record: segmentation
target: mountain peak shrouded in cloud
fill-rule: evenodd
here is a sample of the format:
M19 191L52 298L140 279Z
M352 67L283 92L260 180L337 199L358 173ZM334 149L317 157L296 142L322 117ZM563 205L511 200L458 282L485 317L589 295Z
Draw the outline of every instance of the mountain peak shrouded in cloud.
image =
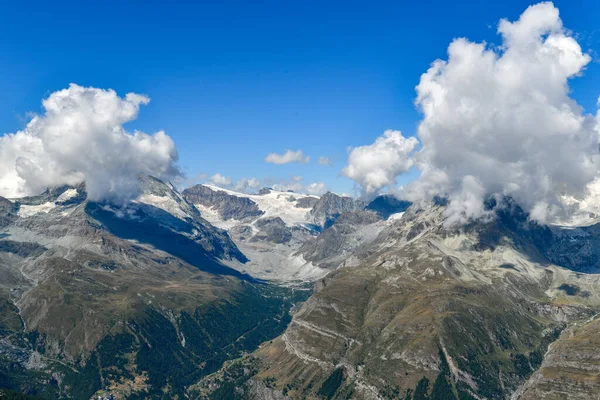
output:
M85 181L89 198L93 200L104 200L123 201L137 195L137 176L142 173L164 178L175 178L181 174L176 162L178 157L174 142L162 130L151 135L139 131L129 132L122 125L136 119L141 105L149 104L150 98L132 92L121 98L113 91L71 84L68 88L53 93L42 102L43 112L31 119L23 130L0 137L0 195L7 197L18 197L39 193L47 187L64 184L74 185Z
M293 151L288 149L283 154L271 153L266 156L265 159L266 162L280 165L285 164L296 163L307 164L310 160L310 156L305 156L302 150Z
M421 176L401 191L402 196L413 201L425 200L437 195L447 196L450 202L446 215L449 223L463 223L485 216L484 199L488 196L511 196L538 221L547 221L567 216L573 209L566 206L564 198L585 199L590 184L598 177L599 143L597 117L585 113L569 93L569 79L580 76L592 58L584 53L572 34L563 27L557 8L547 2L528 7L516 22L501 20L497 28L503 43L497 48L463 38L453 40L448 49L448 60L435 60L416 86L416 104L424 116L417 131L421 149L412 155L408 152L393 152L385 143L390 140L389 134L379 138L373 145L356 148L350 153L349 162L343 173L360 184L367 194L390 184L414 162L421 169ZM378 169L368 164L387 157L392 157ZM393 162L398 168L387 167Z

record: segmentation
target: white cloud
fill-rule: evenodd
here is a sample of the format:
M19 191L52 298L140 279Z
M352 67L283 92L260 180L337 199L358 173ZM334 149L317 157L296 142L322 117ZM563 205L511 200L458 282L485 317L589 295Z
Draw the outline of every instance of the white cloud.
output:
M315 182L306 186L306 191L308 194L315 195L319 196L327 192L327 188L324 182Z
M446 210L447 217L444 223L448 226L465 224L471 220L489 216L490 211L485 209L484 204L482 200L486 195L484 187L481 186L479 182L475 177L469 175L462 178L461 190L452 194L450 197L448 206Z
M215 173L210 179L210 183L216 186L226 188L230 188L238 192L245 193L253 193L262 185L268 186L275 190L284 192L290 190L297 193L306 193L316 195L321 195L327 191L326 185L322 182L314 182L306 185L302 176L294 176L289 179L285 179L278 181L274 181L268 178L264 183L255 178L242 178L234 183L229 177L224 176L219 173Z
M342 170L342 174L357 182L362 187L363 195L369 196L375 194L381 189L396 182L395 178L400 174L408 171L414 164L411 155L418 145L418 141L415 137L404 138L400 131L390 130L386 130L382 136L378 137L374 143L370 145L362 146L351 149L348 160L348 165Z
M448 218L460 222L484 216L483 199L489 195L511 196L528 211L535 211L531 216L542 220L555 217L566 210L561 198L566 194L578 198L585 196L587 186L598 174L598 136L595 117L582 114L582 109L569 95L568 79L579 76L591 59L563 27L557 9L550 3L540 3L527 9L516 22L501 20L498 29L503 41L501 48L491 48L482 43L474 43L464 39L456 39L448 47L448 61L436 60L418 84L416 103L425 115L417 131L423 148L415 157L422 170L422 178L407 187L406 194L414 200L440 193L448 195L452 204L448 209Z
M302 150L293 151L291 150L286 150L284 154L270 153L265 157L265 161L271 163L280 165L283 164L296 163L300 163L304 164L309 163L310 157L304 155Z
M258 179L254 178L242 178L236 182L234 189L239 192L245 193L252 189L256 189L256 188L260 187L261 182Z
M284 180L277 183L270 185L274 190L281 191L288 191L290 190L297 193L307 193L313 195L321 195L327 191L327 186L322 182L315 182L308 184L304 184L304 178L300 176L295 176L290 180Z
M304 178L300 176L294 176L289 180L283 180L277 183L272 184L271 186L274 190L281 191L286 191L290 190L296 192L300 192L304 190L304 186L302 182Z
M71 84L68 89L55 92L42 102L44 113L33 117L22 131L0 137L0 196L17 197L39 193L49 186L64 184L75 184L85 181L90 199L95 200L109 199L115 201L124 201L137 193L137 174L148 174L169 179L181 175L176 165L177 151L171 138L161 131L150 135L137 131L130 133L123 128L123 124L136 119L140 106L151 101L148 97L132 93L121 98L112 90L105 90Z
M208 178L207 174L203 173L195 173L197 174L182 176L178 177L171 181L175 186L179 190L183 190L189 187L196 185L196 184L205 182Z
M229 188L242 193L247 193L252 191L260 187L261 183L258 179L254 178L242 178L238 180L234 183L232 179L219 173L216 173L210 177L210 183L213 185L224 188Z
M451 203L446 211L447 223L458 224L489 216L483 204L487 196L514 198L534 219L543 222L564 218L584 209L591 209L589 197L598 193L592 184L599 182L598 171L600 160L598 148L600 131L597 116L584 113L582 107L570 96L569 80L580 76L591 59L563 26L557 9L550 3L541 3L527 8L516 22L501 20L497 28L502 40L501 46L493 47L462 38L456 39L448 46L448 60L436 60L422 76L418 86L416 104L424 115L417 130L421 149L412 154L418 143L409 142L398 133L382 136L372 145L351 150L348 166L341 172L360 184L366 194L375 192L392 183L397 175L407 171L414 162L421 169L421 177L400 190L402 196L414 201L426 200L435 195L447 196ZM388 142L397 142L398 151L390 149Z
M230 178L223 175L219 173L215 173L217 174L212 175L210 179L210 182L216 186L227 187L227 186L231 186L232 182Z
M321 156L318 161L319 166L320 165L333 166L333 162L330 157L326 156Z

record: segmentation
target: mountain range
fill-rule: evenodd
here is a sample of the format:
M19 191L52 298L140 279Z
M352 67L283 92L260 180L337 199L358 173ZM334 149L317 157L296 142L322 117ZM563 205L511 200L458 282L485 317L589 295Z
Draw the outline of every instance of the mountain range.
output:
M139 196L124 204L90 201L84 185L53 187L36 196L0 201L0 389L42 398L347 399L587 399L600 392L600 293L600 226L592 222L584 226L547 226L536 223L510 198L488 203L492 217L458 227L444 224L447 201L441 198L415 205L386 194L367 202L328 192L320 197L264 188L252 195L209 185L196 185L182 191L151 176L139 176Z

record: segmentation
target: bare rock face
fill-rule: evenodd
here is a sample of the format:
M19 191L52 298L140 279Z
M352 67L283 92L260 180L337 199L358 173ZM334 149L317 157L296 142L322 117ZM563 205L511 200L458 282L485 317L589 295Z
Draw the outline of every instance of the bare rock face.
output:
M257 193L257 195L265 195L271 193L272 189L267 187L262 187Z
M314 197L305 197L297 200L295 207L300 208L312 209L317 203L318 203L319 199Z
M328 192L321 197L310 211L310 214L316 224L324 228L331 226L336 219L343 213L349 211L361 210L365 207L365 203L362 201L354 199L350 197L340 196L330 192Z
M381 217L373 211L362 210L345 212L338 217L333 224L316 237L305 242L298 251L304 259L313 263L323 268L335 268L362 246L366 246L377 237L377 235L383 227L383 225L372 226L375 224L382 221ZM370 225L372 229L364 229Z
M409 201L401 200L392 195L387 194L385 195L381 195L372 200L365 208L367 210L373 211L377 213L381 218L386 219L390 216L394 214L406 211L411 204Z
M257 220L255 226L259 229L259 233L252 237L251 241L261 241L265 240L270 242L279 244L288 243L292 238L292 232L291 228L287 226L280 217L272 217L268 218L264 218Z
M17 218L18 205L5 198L0 197L0 228L5 227Z
M196 185L183 191L183 195L186 200L192 204L200 204L207 207L216 209L222 218L226 220L232 219L241 220L260 216L264 213L258 208L257 204L248 198L235 196L220 190L215 190L203 185Z

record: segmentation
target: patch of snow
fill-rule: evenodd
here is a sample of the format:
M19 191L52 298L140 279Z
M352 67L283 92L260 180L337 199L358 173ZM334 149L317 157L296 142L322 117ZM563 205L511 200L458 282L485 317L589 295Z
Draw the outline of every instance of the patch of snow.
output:
M78 193L77 189L68 189L59 196L56 201L59 202L64 202L69 200L77 196L79 194Z
M232 219L228 220L223 220L220 215L218 211L212 208L207 207L201 204L193 204L198 210L203 218L218 228L228 230L238 225L244 224L240 221Z
M234 196L247 198L255 202L260 210L265 213L260 218L271 217L280 217L286 225L303 225L309 223L309 217L308 213L309 209L295 207L298 199L310 197L319 199L317 196L287 192L282 192L273 190L269 193L264 195L254 195L241 193L222 188L212 185L204 185L215 191L222 191Z
M48 213L57 206L54 202L47 202L39 205L21 205L18 211L19 217L23 218L27 218L35 215L41 213Z
M401 219L404 214L404 212L399 212L390 215L387 220L388 223L393 223L393 222Z
M48 213L57 207L57 203L66 201L77 196L79 192L75 189L68 189L59 196L56 200L56 202L46 202L42 204L36 205L21 205L18 212L18 216L22 218L26 218L42 213ZM62 215L66 215L64 211Z
M305 260L300 256L294 256L298 249L311 235L307 231L299 230L292 233L293 237L289 243L279 244L264 241L238 240L235 234L231 235L236 244L249 261L243 264L234 261L225 263L231 267L260 279L276 281L283 283L291 283L313 281L326 275L330 270L321 268ZM246 225L253 229L253 234L257 234L258 228L254 225L260 218L279 217L288 226L307 226L310 222L309 209L296 207L297 201L303 198L319 198L315 196L288 192L273 191L264 195L254 195L241 193L211 185L204 185L214 191L220 191L242 198L247 198L256 203L263 214L251 220L223 220L217 209L198 204L194 204L203 218L215 226L229 231L237 226Z
M176 200L168 196L159 196L152 194L144 194L140 196L134 201L139 203L143 203L149 205L159 208L180 219L191 218L191 216L184 211Z

